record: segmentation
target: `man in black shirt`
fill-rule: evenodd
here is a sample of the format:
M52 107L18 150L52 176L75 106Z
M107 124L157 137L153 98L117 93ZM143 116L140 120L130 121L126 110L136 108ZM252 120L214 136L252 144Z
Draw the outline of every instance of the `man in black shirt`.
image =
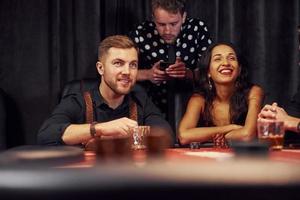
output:
M146 125L160 127L165 133L170 134L172 133L170 126L163 118L160 112L148 98L145 92L134 88L136 81L138 69L138 50L136 46L128 37L119 35L108 37L102 41L99 47L99 52L98 61L96 65L97 70L101 77L100 86L90 91L93 102L94 115L97 122L90 123L86 123L86 107L83 95L80 93L68 96L61 101L57 106L49 119L46 120L39 131L38 140L38 144L57 145L61 144L72 145L86 143L94 137L116 137L130 134L129 133L130 128L140 125ZM137 121L129 119L130 110L129 108L132 100L136 104L137 112Z

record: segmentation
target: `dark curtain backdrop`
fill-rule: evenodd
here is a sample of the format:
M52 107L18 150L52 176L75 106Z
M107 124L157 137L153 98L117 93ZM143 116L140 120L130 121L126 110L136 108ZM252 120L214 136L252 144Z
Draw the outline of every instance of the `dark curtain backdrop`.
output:
M1 141L7 148L18 145L35 144L37 132L41 124L50 114L58 100L59 93L66 82L71 80L96 76L95 63L97 59L97 45L104 37L114 34L127 34L138 22L151 17L150 6L150 1L138 0L6 0L0 0L0 86L7 95L6 109L9 123L7 128L6 141ZM206 21L214 41L225 40L236 43L244 52L251 67L250 72L253 82L262 85L267 94L266 102L276 101L283 105L296 92L299 80L297 27L299 23L300 0L206 0L189 0L187 9L189 17L197 17Z

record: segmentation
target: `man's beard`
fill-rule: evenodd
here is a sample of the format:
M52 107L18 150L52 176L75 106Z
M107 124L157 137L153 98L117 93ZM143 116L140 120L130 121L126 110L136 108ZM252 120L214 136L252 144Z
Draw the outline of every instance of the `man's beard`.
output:
M104 81L109 88L117 95L125 95L129 93L132 89L134 87L134 83L136 83L131 80L131 84L130 82L131 85L127 88L126 89L123 87L124 89L123 90L118 88L118 84L117 83L118 81L115 82L111 81L107 81L105 78Z
M165 42L165 43L170 44L174 44L177 37L174 35L163 35L162 37ZM168 36L173 36L171 37L166 37Z

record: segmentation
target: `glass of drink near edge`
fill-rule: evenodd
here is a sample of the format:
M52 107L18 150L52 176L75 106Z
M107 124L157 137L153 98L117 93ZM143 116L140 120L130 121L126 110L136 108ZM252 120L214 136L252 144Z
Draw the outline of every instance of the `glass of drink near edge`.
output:
M150 134L150 126L136 126L138 127L131 128L130 131L133 140L132 145L132 149L137 150L142 149L146 149L146 136Z
M259 141L264 143L268 143L271 149L276 150L281 150L283 147L285 130L284 129L284 123L281 121L258 121L257 123L257 127L258 137Z

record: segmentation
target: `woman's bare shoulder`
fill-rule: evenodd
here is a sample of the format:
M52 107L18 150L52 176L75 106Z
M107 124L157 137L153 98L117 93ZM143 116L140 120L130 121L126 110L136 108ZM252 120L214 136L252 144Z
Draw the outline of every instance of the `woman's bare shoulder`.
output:
M190 103L197 104L203 104L205 101L205 99L201 94L195 93L191 96L190 101Z
M263 88L257 85L253 85L250 90L249 95L249 99L258 98L263 98L264 96L264 92Z
M188 103L187 110L188 111L192 113L196 112L197 113L203 110L205 105L205 99L202 95L198 94L193 94L190 99Z

